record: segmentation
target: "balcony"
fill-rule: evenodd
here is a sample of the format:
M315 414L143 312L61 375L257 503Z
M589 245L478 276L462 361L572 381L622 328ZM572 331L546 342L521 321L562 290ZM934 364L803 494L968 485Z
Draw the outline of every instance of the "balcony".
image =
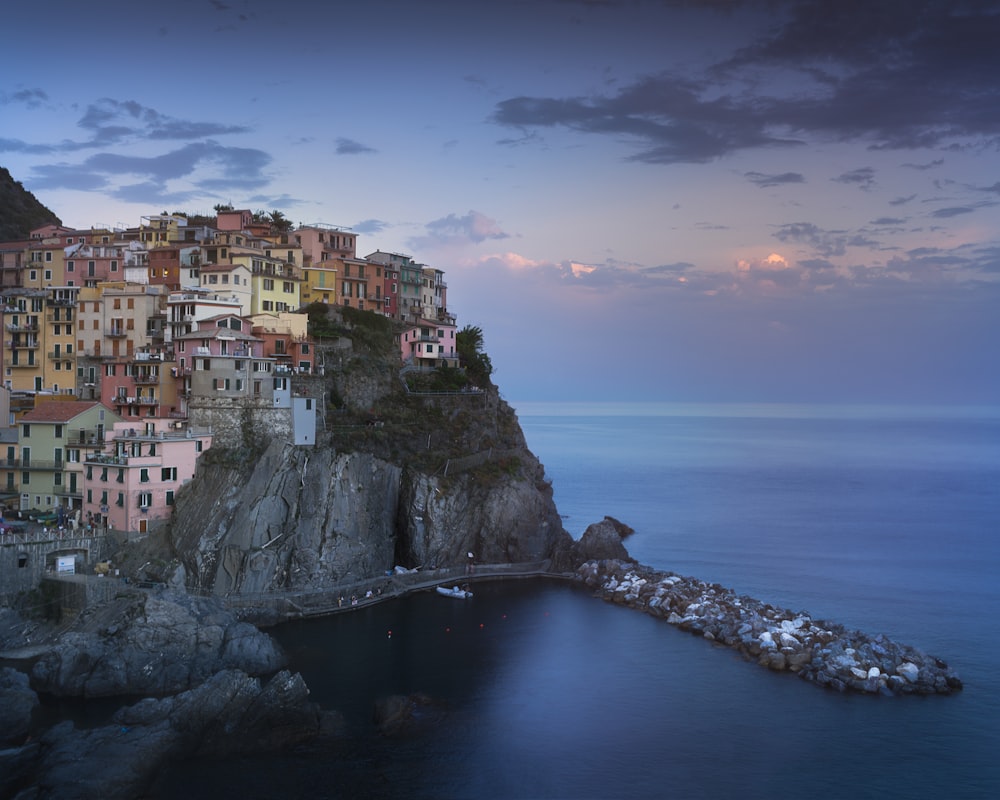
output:
M109 338L125 338L127 335L126 329L114 327L105 331L104 335Z
M158 385L160 382L160 378L158 374L145 374L133 376L134 383L138 385Z
M7 331L14 332L37 332L40 330L36 322L28 322L26 323L9 323L5 325Z
M40 362L16 362L11 359L4 359L4 366L10 368L17 368L34 369L40 366Z
M96 453L87 456L84 463L89 465L114 466L118 466L127 467L129 462L129 457L125 455L120 455L101 453Z

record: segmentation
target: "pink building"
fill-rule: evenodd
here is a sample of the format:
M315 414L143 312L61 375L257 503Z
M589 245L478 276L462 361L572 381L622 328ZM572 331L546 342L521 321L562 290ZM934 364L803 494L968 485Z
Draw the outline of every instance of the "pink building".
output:
M84 465L82 522L96 524L131 535L148 533L153 522L167 520L171 514L177 491L193 477L198 456L211 447L212 435L208 429L194 430L186 422L161 419L147 419L140 423L116 422L104 450L87 455Z
M441 366L458 366L458 357L456 346L456 326L453 321L439 321L423 319L404 331L400 337L401 358L404 363L414 366L431 368Z

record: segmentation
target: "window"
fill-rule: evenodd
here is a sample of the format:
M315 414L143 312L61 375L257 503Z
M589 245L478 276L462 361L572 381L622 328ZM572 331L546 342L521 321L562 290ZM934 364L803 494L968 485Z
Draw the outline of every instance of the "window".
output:
M171 481L177 481L177 471L176 467L165 467L161 469L161 480L166 482Z
M149 482L149 468L140 468L140 482Z
M45 271L44 269L44 280L49 281L53 280L52 279L52 272L50 269L46 269Z
M54 438L58 439L63 437L63 425L57 423L54 427Z
M174 506L174 490L167 490L165 494L165 504L168 506Z
M272 291L274 288L274 280L266 277L263 281L263 289L266 291Z
M22 438L30 438L30 424L22 424Z
M150 492L142 492L138 494L138 502L139 508L143 510L147 509L151 506L152 502L152 497Z
M116 502L116 506L120 507L124 507L124 492L119 492L117 496Z

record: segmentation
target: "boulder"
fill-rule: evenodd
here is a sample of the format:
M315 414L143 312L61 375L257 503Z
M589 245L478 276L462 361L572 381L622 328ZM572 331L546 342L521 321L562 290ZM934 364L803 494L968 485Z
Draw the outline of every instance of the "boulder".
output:
M632 530L611 517L606 517L600 522L592 524L587 528L579 541L574 544L573 550L578 563L591 560L602 561L611 559L624 561L629 559L629 555L622 541L623 537L628 535Z
M168 764L184 758L227 756L275 750L317 736L331 728L318 708L306 700L308 692L300 676L281 671L264 686L256 679L236 670L220 671L195 689L165 699L148 698L115 713L112 725L79 731L69 722L60 723L44 733L32 754L33 797L48 797L113 800L144 797L156 773ZM100 769L86 768L81 765L100 765Z
M222 669L238 669L251 675L271 674L284 665L286 658L272 638L247 623L238 620L215 598L201 598L169 590L155 594L136 592L85 612L69 631L35 662L30 676L34 689L61 696L165 695L191 689Z
M0 667L0 745L21 744L29 734L32 715L39 702L37 695L30 687L28 675L13 669Z

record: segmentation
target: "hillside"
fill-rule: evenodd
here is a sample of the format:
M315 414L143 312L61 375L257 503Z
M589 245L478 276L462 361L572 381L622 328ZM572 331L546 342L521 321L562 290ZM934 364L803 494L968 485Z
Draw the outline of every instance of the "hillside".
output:
M6 168L0 167L0 241L27 239L31 230L49 223L61 224L61 220L49 209L45 206L30 192L26 190L20 182L15 180Z

